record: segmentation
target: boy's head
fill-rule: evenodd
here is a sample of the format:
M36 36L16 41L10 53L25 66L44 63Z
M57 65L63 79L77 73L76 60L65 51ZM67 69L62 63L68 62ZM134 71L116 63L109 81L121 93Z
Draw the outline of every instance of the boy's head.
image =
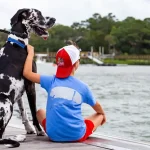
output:
M59 49L56 55L56 62L57 66L56 77L59 78L65 78L69 76L71 75L69 74L71 74L74 67L74 65L80 58L80 52L78 48L73 45L69 45L64 47L60 49Z

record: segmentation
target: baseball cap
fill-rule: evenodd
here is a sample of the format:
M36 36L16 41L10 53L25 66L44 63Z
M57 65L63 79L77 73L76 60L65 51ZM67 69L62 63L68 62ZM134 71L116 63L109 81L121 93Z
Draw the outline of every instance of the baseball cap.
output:
M72 72L73 66L78 59L80 59L80 50L73 45L69 45L64 47L60 49L59 49L56 55L56 62L57 66L56 77L59 78L65 78L69 76L70 76L71 72Z

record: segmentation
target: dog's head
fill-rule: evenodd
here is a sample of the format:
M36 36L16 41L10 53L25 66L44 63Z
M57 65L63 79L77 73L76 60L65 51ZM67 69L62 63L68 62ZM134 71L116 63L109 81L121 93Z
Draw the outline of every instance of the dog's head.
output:
M47 17L43 17L42 13L39 10L35 9L21 9L19 10L18 10L16 14L11 18L11 22L12 30L15 31L15 30L19 31L18 27L19 28L22 28L19 30L25 33L29 36L31 32L33 32L37 34L37 35L42 37L46 40L49 35L47 30L52 27L55 23L56 19L55 18Z

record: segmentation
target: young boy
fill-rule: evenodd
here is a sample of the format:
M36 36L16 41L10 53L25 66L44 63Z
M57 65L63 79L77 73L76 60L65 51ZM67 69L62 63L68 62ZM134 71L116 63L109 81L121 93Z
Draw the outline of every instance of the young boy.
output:
M52 76L41 75L37 73L32 72L32 63L34 55L34 48L30 45L27 46L28 51L28 55L25 62L23 74L27 79L33 82L38 83L46 90L48 94L46 112L42 109L37 111L37 117L39 122L44 129L49 138L53 141L64 142L74 141L78 141L80 142L86 140L91 133L99 126L104 124L106 121L105 113L98 101L95 100L89 88L86 84L79 80L74 77L75 72L79 66L80 52L76 46L72 45L66 46L62 48L57 52L56 57L57 68L56 75ZM87 103L97 112L92 115L84 119L81 114L81 103Z

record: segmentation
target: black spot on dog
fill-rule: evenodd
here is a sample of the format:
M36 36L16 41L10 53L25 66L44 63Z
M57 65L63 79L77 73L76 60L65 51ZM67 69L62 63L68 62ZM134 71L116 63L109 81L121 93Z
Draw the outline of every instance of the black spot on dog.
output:
M9 97L12 103L13 105L14 103L15 92L14 88L10 93Z
M3 117L2 118L0 118L0 127L4 127L4 120L3 120ZM0 134L2 129L3 130L3 128L0 128ZM2 137L0 137L1 139ZM3 136L1 135L1 136Z
M3 107L1 107L0 110L0 115L1 117L5 116L5 111Z
M0 92L7 93L9 90L11 83L11 82L7 76L2 76L4 77L0 79ZM4 81L5 81L5 82L4 83Z

